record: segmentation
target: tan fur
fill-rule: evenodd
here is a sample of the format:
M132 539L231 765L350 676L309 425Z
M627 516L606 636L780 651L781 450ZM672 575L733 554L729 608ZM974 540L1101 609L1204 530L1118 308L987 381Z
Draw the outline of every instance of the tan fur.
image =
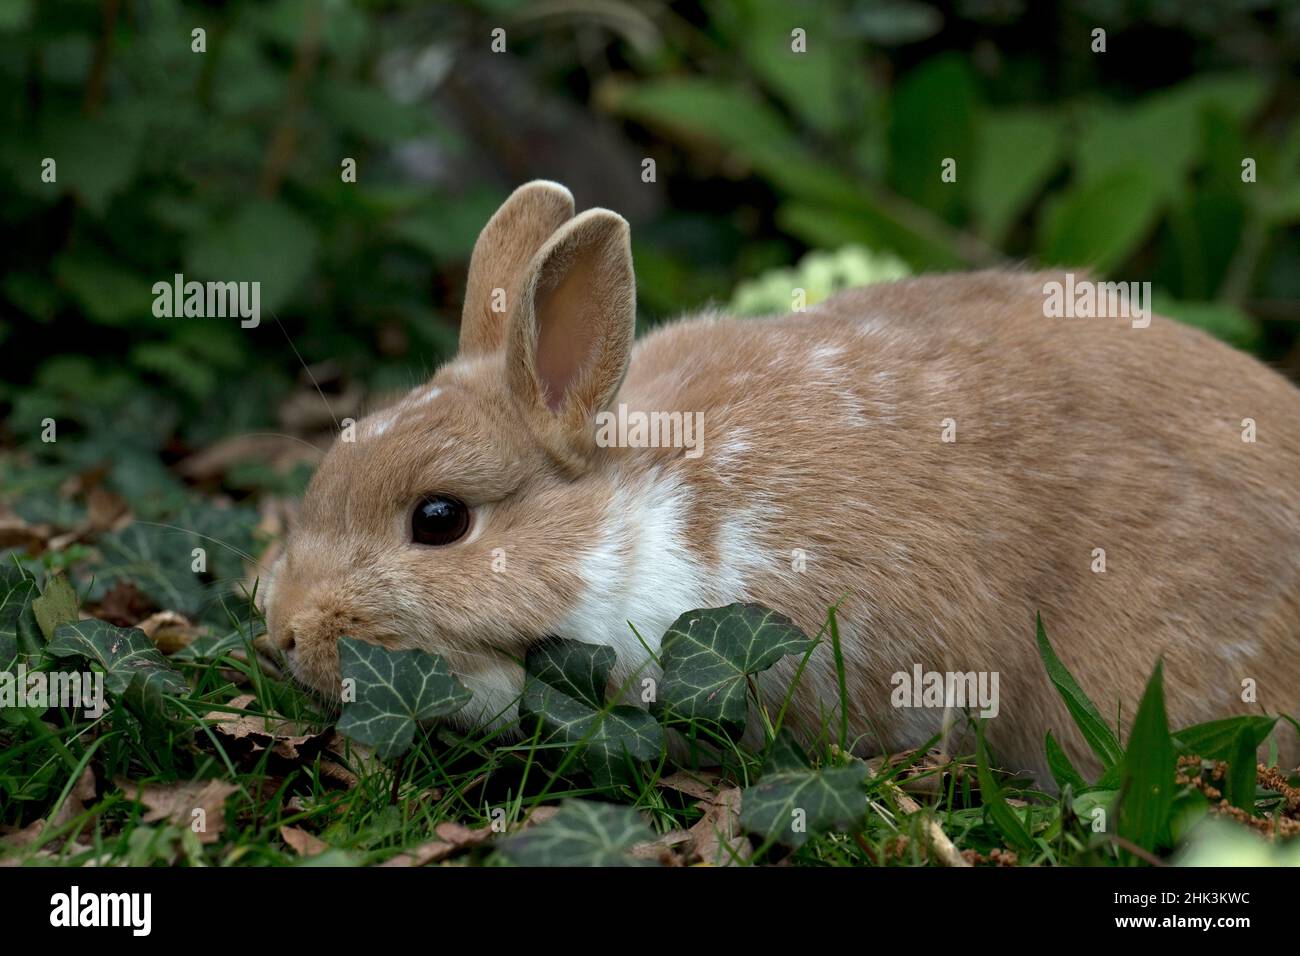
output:
M1058 275L1007 272L933 276L848 291L807 312L755 320L702 317L660 328L629 350L633 293L625 223L605 211L570 220L532 256L501 349L464 355L435 374L436 399L417 389L398 409L364 421L357 443L337 443L314 477L269 600L270 633L292 653L295 675L325 693L338 694L337 638L343 634L442 653L462 675L523 655L529 642L572 625L576 605L590 606L593 583L581 563L603 539L608 560L639 568L698 560L701 593L716 601L752 600L780 609L812 634L839 600L854 734L860 750L900 749L921 743L944 722L943 712L892 709L890 675L912 669L999 672L1001 711L989 734L1001 760L1044 776L1043 736L1050 728L1081 767L1096 766L1040 665L1033 618L1040 610L1056 650L1106 716L1128 725L1157 657L1165 659L1167 703L1174 726L1245 712L1298 711L1300 691L1300 391L1258 362L1189 327L1156 317L1145 330L1123 320L1045 318L1042 285ZM590 439L593 412L619 402L634 409L702 411L705 453L692 460L679 448L596 448ZM684 531L670 553L645 555L635 519L618 524L613 501L656 482L680 489ZM409 544L409 515L419 495L451 493L475 507L467 538L441 549ZM833 660L826 646L816 651L794 697L793 723L809 735L837 705ZM786 660L762 681L773 697L792 679L794 661ZM576 335L592 351L538 360ZM1279 732L1286 762L1300 760L1294 732ZM1242 442L1242 418L1258 422L1258 443ZM1240 701L1246 678L1258 684L1258 705ZM571 383L557 409L547 381ZM1105 548L1107 571L1091 571L1093 548ZM939 440L948 418L956 421L957 441ZM804 572L791 566L796 549L808 555ZM641 662L620 659L621 676Z

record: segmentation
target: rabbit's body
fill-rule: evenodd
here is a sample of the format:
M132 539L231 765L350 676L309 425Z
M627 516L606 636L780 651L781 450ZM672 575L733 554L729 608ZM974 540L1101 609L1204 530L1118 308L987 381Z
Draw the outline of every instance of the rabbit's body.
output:
M470 273L460 357L401 403L360 423L356 442L339 442L317 472L268 603L270 628L304 683L337 694L339 635L441 652L475 695L462 721L509 720L523 680L518 664L530 643L551 634L615 647L617 682L643 666L647 654L628 622L652 648L682 611L748 600L779 609L814 634L838 601L852 730L863 752L920 745L945 723L943 707L894 707L897 672L997 672L999 694L989 736L1002 762L1044 775L1043 736L1050 728L1081 767L1094 764L1046 675L1034 641L1034 614L1040 611L1056 650L1105 715L1128 724L1156 659L1163 655L1170 720L1176 726L1241 712L1296 710L1300 690L1300 392L1263 366L1196 331L1158 318L1142 329L1125 320L1045 318L1043 284L1054 276L993 272L916 279L846 292L805 313L749 321L704 317L660 328L632 348L631 262L623 221L600 210L572 217L571 197L553 184L522 187L483 232ZM701 415L703 447L602 447L592 434L598 410ZM839 705L831 647L815 650L793 698L792 723L813 736ZM454 496L474 513L468 532L443 548L411 544L411 504L434 492ZM760 681L772 703L786 690L797 662L787 658ZM495 292L508 301L508 318L488 307ZM1285 759L1296 760L1295 735L1282 734ZM1258 441L1242 441L1245 418L1257 422ZM1258 703L1242 703L1243 681L1254 682Z
M704 560L690 586L672 588L688 576L647 554L641 579L627 581L626 618L636 621L636 602L662 597L666 604L641 633L659 634L679 609L751 600L782 610L813 634L838 599L854 734L891 751L917 745L941 728L943 710L891 707L894 673L998 671L1001 709L989 737L1009 764L1043 771L1043 735L1050 728L1081 767L1094 762L1048 679L1034 640L1034 615L1040 611L1057 652L1106 716L1128 725L1158 656L1163 656L1170 721L1177 727L1234 713L1296 711L1300 684L1300 392L1278 375L1196 330L1157 317L1144 329L1125 319L1045 319L1043 285L1061 275L990 272L916 279L846 292L807 312L765 320L703 319L662 328L637 345L619 402L633 408L701 410L705 426L704 453L695 459L649 450L682 505L677 531ZM794 719L814 731L839 698L831 655L815 654L794 697ZM794 673L787 659L768 682L779 693ZM1258 442L1242 441L1244 417L1257 422ZM1246 679L1256 684L1257 704L1241 700ZM644 469L612 454L615 471Z

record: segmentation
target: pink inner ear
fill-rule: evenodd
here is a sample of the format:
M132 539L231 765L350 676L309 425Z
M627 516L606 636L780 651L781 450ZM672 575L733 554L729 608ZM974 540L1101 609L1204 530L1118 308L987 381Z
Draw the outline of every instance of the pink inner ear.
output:
M566 394L592 359L600 327L593 271L595 256L591 249L582 249L561 270L561 280L538 294L535 306L539 333L536 354L537 374L546 391L547 406L554 412L563 404Z

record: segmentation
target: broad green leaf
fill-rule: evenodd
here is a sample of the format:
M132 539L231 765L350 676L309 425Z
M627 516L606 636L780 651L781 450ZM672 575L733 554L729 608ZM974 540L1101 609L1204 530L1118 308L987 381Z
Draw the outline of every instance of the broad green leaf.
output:
M811 768L811 762L789 727L782 727L768 747L764 757L760 777L762 779L781 773L806 770Z
M566 800L554 818L503 840L500 845L500 852L513 863L524 866L604 867L653 865L650 861L634 858L628 854L635 845L653 840L653 834L632 807L579 800Z
M991 771L983 727L981 722L977 727L977 774L982 802L991 820L1009 847L1021 852L1031 851L1034 847L1034 842L1031 834L1015 811L1006 801Z
M417 650L393 650L345 636L339 642L341 670L344 683L351 681L356 699L346 703L336 729L350 738L372 747L381 758L396 757L411 748L418 722L453 713L465 706L472 696L448 670L446 663L440 656Z
M1093 268L1104 274L1123 264L1152 231L1160 216L1163 200L1154 182L1154 175L1144 166L1132 165L1121 168L1094 182L1075 186L1047 212L1040 230L1040 248L1044 261L1064 266Z
M96 544L103 560L89 568L94 580L88 596L98 600L116 581L130 582L147 595L157 606L224 626L228 620L220 600L237 594L244 572L245 557L257 550L253 532L257 513L246 507L220 508L196 504L172 515L170 521L154 523L138 520L120 531L103 536ZM196 571L195 549L201 549L202 571Z
M1001 242L1016 217L1045 185L1064 159L1065 129L1059 118L1048 112L1032 110L1014 110L984 115L978 124L975 141L976 152L970 200L982 233L993 242Z
M963 173L968 162L973 173L975 165L974 136L978 93L967 59L954 52L927 59L905 74L894 90L889 134L890 152L890 182L899 194L951 220L960 210L968 179ZM952 158L956 163L956 181L946 182L941 178L942 162Z
M748 677L769 668L785 655L807 652L812 642L785 616L756 604L736 604L718 608L694 610L680 616L669 628L662 642L661 657L664 672L655 706L657 713L666 713L679 718L708 720L717 723L743 727L747 714Z
M1254 810L1257 776L1257 746L1252 729L1249 725L1243 724L1238 730L1228 762L1228 768L1225 783L1225 796L1231 805L1252 814Z
M1209 75L1153 93L1136 103L1095 108L1084 113L1081 131L1077 140L1077 160L1080 182L1091 186L1121 169L1136 165L1148 171L1153 193L1167 200L1178 193L1199 158L1202 144L1201 127L1205 112L1219 109L1233 124L1242 125L1254 114L1267 94L1268 84L1262 77L1245 74Z
M32 601L32 609L41 631L47 640L51 639L59 625L78 621L78 601L75 591L64 574L59 574L49 578L41 595Z
M1149 852L1167 841L1170 811L1175 791L1176 755L1168 726L1164 701L1162 663L1157 663L1136 713L1124 760L1123 798L1119 808L1118 833Z
M186 281L260 281L260 306L262 310L277 310L288 301L312 269L318 244L316 233L309 221L282 202L253 201L238 210L229 219L216 223L194 237L186 251L184 263ZM270 322L271 316L263 314L261 318ZM240 322L237 316L224 321Z
M153 300L150 283L138 274L122 269L99 255L85 253L79 249L60 255L53 264L53 272L62 287L66 289L89 317L102 324L120 326L153 322L151 310Z
M6 556L0 563L0 669L8 667L20 654L31 655L39 652L42 643L39 628L32 605L38 593L35 581L27 572L12 563Z
M1084 788L1086 784L1052 733L1048 730L1045 741L1045 750L1050 772L1058 787L1063 790L1068 786L1073 787L1076 792Z
M812 835L833 830L849 830L862 825L867 805L865 786L869 771L865 763L854 761L847 766L821 769L785 769L769 774L765 772L756 784L743 790L741 805L741 823L746 830L792 848L802 846ZM793 755L787 749L781 762Z
M729 0L712 5L710 12L720 32L734 39L744 60L763 84L781 98L805 124L827 133L841 128L850 120L866 86L856 70L852 45L832 40L838 27L827 15L827 11L812 4L801 9L798 24L791 21L785 0ZM808 46L806 52L796 52L792 47L792 28L803 28Z
M1193 725L1174 732L1174 743L1179 753L1198 756L1208 760L1229 760L1233 752L1238 736L1243 729L1249 732L1252 748L1256 748L1263 743L1276 724L1278 717L1255 715L1242 715Z
M531 731L533 718L540 718L548 740L582 748L578 757L598 787L609 787L627 779L628 762L653 760L663 754L664 731L650 713L631 705L608 706L605 702L606 687L616 656L613 648L567 640L554 639L530 647L525 661L526 679L519 707L525 734Z
M1156 312L1201 329L1239 348L1248 349L1257 344L1260 338L1260 331L1254 319L1247 313L1236 307L1225 303L1205 302L1178 302L1162 296L1155 296L1153 306Z
M855 8L850 24L852 30L874 44L883 45L902 45L927 39L943 28L943 15L930 4L909 0L881 0L876 3Z
M97 618L59 625L47 647L48 654L58 658L80 656L101 666L105 674L105 685L108 691L119 696L125 695L132 687L146 699L165 694L176 696L187 695L190 689L186 681L139 628L119 628Z
M1123 751L1113 733L1101 717L1095 706L1057 656L1048 639L1039 613L1036 622L1036 636L1039 652L1050 679L1057 689L1088 744L1101 761L1105 770L1121 762Z

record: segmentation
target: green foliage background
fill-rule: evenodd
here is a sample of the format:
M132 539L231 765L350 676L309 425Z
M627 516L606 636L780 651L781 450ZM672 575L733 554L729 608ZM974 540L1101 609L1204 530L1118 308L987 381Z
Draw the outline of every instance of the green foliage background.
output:
M747 0L695 3L342 0L0 0L0 75L3 277L0 281L0 402L4 447L23 449L58 473L113 458L111 484L145 514L178 508L181 485L163 465L226 435L271 428L310 364L329 389L405 387L453 350L467 259L479 227L512 186L537 175L567 182L581 205L607 204L633 221L642 319L649 323L732 296L736 285L816 250L863 246L921 271L1028 262L1091 266L1111 278L1153 281L1162 308L1290 369L1300 369L1300 80L1300 5L1291 3L969 0L956 3ZM263 324L247 331L234 320L154 318L149 287L179 271L188 278L262 281ZM244 473L237 495L281 479ZM40 422L58 419L60 442L42 444ZM41 182L42 158L57 159L57 183ZM341 182L342 158L357 160L358 182ZM1107 29L1107 52L1090 51L1094 27ZM793 28L806 30L807 53L790 52ZM1242 183L1242 158L1255 159L1259 181ZM941 182L940 163L955 158L957 182ZM194 28L206 29L206 53L191 52ZM507 53L491 52L494 29L505 29ZM656 160L656 182L642 182L643 159Z

